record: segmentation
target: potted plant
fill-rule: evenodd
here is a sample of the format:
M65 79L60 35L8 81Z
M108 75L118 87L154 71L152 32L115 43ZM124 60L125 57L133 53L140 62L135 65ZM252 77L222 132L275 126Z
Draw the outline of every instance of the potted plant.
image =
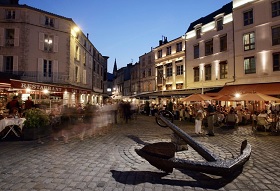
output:
M24 112L26 121L24 121L23 134L23 139L26 140L31 140L40 139L41 136L45 135L49 128L48 127L50 120L48 115L44 110L37 108L34 108L27 110Z

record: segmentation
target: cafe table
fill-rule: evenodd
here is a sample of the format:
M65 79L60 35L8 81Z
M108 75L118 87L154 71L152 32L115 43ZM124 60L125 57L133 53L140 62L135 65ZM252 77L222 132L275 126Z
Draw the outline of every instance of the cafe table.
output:
M25 118L5 118L1 120L0 121L0 132L2 132L6 127L10 127L9 128L8 132L4 135L2 139L3 139L11 132L12 132L18 137L20 137L20 135L18 135L18 134L15 130L15 126L17 126L22 130L24 124Z

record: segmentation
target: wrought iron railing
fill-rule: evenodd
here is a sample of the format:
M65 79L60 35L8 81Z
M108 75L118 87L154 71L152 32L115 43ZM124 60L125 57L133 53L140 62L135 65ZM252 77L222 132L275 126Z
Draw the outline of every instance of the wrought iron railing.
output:
M69 74L65 73L58 72L48 73L33 71L15 71L11 72L1 72L5 75L7 75L11 74L10 78L13 78L26 81L37 82L56 83L69 83Z

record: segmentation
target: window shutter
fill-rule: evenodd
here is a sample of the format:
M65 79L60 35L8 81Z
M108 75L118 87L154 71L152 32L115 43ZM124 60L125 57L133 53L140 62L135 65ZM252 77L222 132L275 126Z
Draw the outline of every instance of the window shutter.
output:
M14 41L14 46L19 46L19 28L15 28L15 32Z
M87 56L89 57L89 68L92 69L92 56L91 55Z
M15 20L19 20L20 18L20 12L21 14L20 10L15 10Z
M59 19L54 19L54 27L58 29L59 27Z
M0 72L4 71L3 66L3 55L0 55Z
M86 84L87 83L86 76L86 70L83 70L83 84Z
M80 56L81 52L80 48L81 50L80 46L78 49L77 56L77 60L80 61Z
M0 46L4 46L4 28L0 28Z
M44 33L39 33L39 50L44 50Z
M13 56L13 72L14 74L18 74L18 56Z
M78 67L77 78L77 82L80 82L81 81L80 68L81 67Z
M54 36L54 52L58 52L58 43L59 39L58 36Z
M53 62L53 69L52 67L53 71L52 69L53 73L52 75L53 77L53 81L56 82L58 81L58 75L59 77L58 68L58 62L59 61L55 60Z
M38 62L37 75L37 79L38 81L42 81L43 73L43 58L38 58Z
M46 19L45 15L41 15L41 16L40 20L42 25L45 25L45 19Z

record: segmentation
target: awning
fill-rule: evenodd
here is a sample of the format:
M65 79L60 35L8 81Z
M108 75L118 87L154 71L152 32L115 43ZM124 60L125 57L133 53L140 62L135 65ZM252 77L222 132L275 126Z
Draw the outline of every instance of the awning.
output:
M253 84L233 85L228 86L224 86L218 93L218 94L223 95L233 95L237 93L243 93L241 94L248 93L252 93L256 92L261 93L268 95L280 95L280 83L274 82L276 83L271 83Z
M148 98L165 97L169 97L173 96L184 97L193 94L201 93L202 91L202 89L198 88L200 89L192 89L174 90L169 90L161 91L151 92L143 94L139 94L132 97L143 98ZM204 88L204 92L212 91L217 88Z

